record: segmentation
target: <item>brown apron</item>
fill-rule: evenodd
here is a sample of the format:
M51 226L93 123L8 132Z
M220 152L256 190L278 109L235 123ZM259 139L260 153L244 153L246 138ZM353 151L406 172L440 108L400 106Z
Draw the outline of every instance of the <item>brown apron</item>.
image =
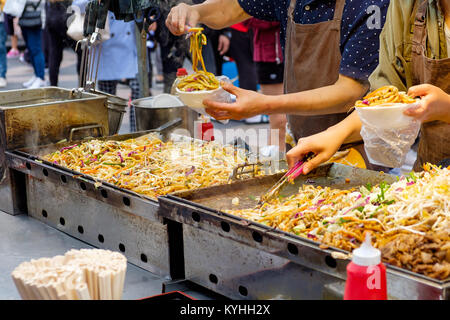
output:
M412 50L413 85L424 84L430 84L439 87L450 95L450 58L446 59L431 59L426 56L427 34L426 22L428 1L423 1L419 7L416 14ZM434 121L422 124L418 153L418 157L414 167L416 171L420 170L423 164L428 162L436 164L440 161L450 157L450 124L440 121Z
M336 0L336 6L333 20L312 24L298 24L294 22L294 13L297 1L291 0L288 12L288 18L286 36L285 56L284 89L285 93L293 93L310 90L332 85L339 79L339 73L342 56L340 51L341 29L342 17L345 5L345 0ZM348 113L338 113L323 115L287 115L289 129L292 133L295 145L300 138L305 137L321 132L338 123L347 117ZM355 148L363 157L369 169L378 170L386 170L387 168L370 164L365 153L363 142L341 147L341 150L350 147ZM287 151L293 146L287 144Z
M286 38L285 57L284 87L285 93L292 93L310 90L332 85L339 79L339 69L341 60L340 43L340 33L342 16L345 4L345 0L337 0L333 20L314 24L296 24L293 17L297 1L291 0L288 12L288 17ZM347 112L338 114L333 114L313 116L289 115L287 117L290 129L294 136L295 142L302 137L309 136L323 131L343 120L347 116Z

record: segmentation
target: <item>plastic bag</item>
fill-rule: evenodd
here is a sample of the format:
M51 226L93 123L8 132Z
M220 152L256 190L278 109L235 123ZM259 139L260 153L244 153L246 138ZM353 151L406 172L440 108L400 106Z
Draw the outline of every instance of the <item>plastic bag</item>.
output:
M24 10L26 4L26 0L7 0L3 8L3 12L14 17L20 17L22 14Z
M421 123L414 118L403 115L404 110L413 105L394 105L391 107L379 107L357 108L358 113L362 123L361 135L364 141L365 150L369 161L373 164L393 168L397 168L402 166L406 160L406 156L419 134Z

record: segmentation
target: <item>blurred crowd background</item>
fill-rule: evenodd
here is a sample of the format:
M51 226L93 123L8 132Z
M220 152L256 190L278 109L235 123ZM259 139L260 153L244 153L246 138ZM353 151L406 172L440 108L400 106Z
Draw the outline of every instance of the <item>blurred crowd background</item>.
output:
M27 0L22 14L14 16L2 12L6 2L15 0L0 0L2 11L0 18L0 90L26 88L31 89L49 86L73 88L78 86L82 51L77 44L78 39L67 30L80 21L74 17L84 18L84 11L89 0ZM148 31L146 45L147 49L149 92L141 92L138 80L138 69L139 65L136 41L136 25L134 21L128 22L116 20L114 14L109 11L106 28L103 32L102 48L96 88L102 91L124 97L131 100L163 93L169 93L179 68L191 69L188 38L174 36L169 32L164 22L171 8L179 3L188 1L170 0L161 2L161 15L156 23L152 24ZM283 56L280 44L280 25L276 22L268 22L255 19L251 19L222 30L213 30L203 26L208 41L203 51L206 69L214 74L228 76L234 84L242 88L275 95L283 93L283 75L284 71ZM285 115L270 116L259 115L242 121L240 125L259 124L261 128L280 130L279 138L269 137L267 152L284 148ZM133 131L133 115L130 111L128 129ZM194 4L205 0L192 0Z

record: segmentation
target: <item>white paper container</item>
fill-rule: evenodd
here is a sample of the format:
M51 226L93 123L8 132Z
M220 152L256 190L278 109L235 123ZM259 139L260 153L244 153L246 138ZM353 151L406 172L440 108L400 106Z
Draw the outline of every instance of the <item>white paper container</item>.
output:
M197 112L205 116L209 116L205 110L205 106L202 102L206 99L214 100L218 93L223 90L220 86L218 89L212 90L208 90L188 92L182 91L176 88L176 93L181 101L187 106L193 109Z
M360 119L380 129L390 129L397 128L406 127L413 124L415 118L402 114L405 110L411 107L417 106L421 102L417 101L419 102L411 104L392 103L371 107L355 107Z
M205 106L202 102L207 99L219 102L230 103L232 102L232 95L226 91L219 85L219 88L212 90L207 90L187 92L179 90L180 89L176 88L176 94L179 98L186 106L191 108L200 114L205 116L210 117L205 110ZM225 76L217 76L216 78L220 81L230 82L229 78Z

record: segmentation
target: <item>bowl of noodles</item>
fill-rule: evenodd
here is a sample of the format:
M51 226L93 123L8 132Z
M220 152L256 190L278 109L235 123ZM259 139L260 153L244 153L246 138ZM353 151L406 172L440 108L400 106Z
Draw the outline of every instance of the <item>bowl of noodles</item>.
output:
M203 101L206 99L222 102L231 102L231 95L220 87L220 82L230 80L224 76L215 76L214 74L207 71L204 62L202 55L202 49L203 45L206 45L206 37L202 32L204 28L190 28L188 36L190 39L190 51L192 59L192 64L194 73L176 80L176 94L184 104L201 114L206 115L205 108Z
M187 84L181 81L176 88L176 94L183 103L187 106L193 109L202 114L206 114L204 110L205 108L203 101L207 99L216 101L225 102L231 102L231 98L230 94L221 87L219 83L221 81L227 81L228 77L221 77L223 76L215 77L214 75L214 80L218 83L213 85L205 86L196 81L199 81L194 79L204 79L203 74L195 73L192 76L193 80L192 84Z
M356 102L355 107L360 119L378 128L394 128L405 127L412 124L415 120L414 118L404 115L403 112L409 108L419 104L420 100L413 99L404 92L399 91L395 86L386 86L378 89Z

